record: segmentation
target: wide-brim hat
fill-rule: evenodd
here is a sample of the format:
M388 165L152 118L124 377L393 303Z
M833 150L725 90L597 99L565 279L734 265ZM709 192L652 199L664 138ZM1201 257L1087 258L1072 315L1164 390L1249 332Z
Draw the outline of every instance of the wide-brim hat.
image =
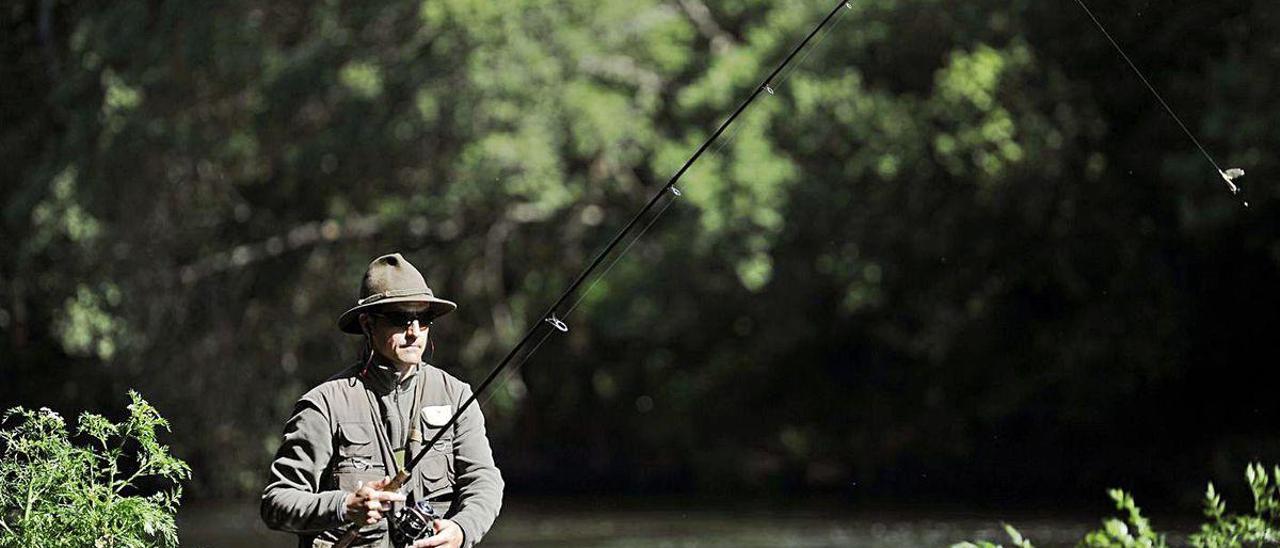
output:
M356 305L342 314L338 320L338 326L345 333L362 334L358 321L359 314L384 305L396 303L426 303L432 319L453 311L457 308L456 303L435 297L421 273L398 252L378 257L370 263L362 280L359 296Z

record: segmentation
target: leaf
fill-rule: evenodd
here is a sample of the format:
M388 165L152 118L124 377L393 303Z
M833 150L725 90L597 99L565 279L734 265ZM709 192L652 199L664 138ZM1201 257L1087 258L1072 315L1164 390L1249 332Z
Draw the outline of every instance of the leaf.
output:
M1124 522L1117 519L1109 519L1104 522L1104 528L1111 537L1118 539L1128 538L1129 534L1128 527Z
M1003 526L1006 532L1010 537L1014 545L1020 548L1034 548L1033 544L1027 539L1015 528L1011 525L1006 523Z

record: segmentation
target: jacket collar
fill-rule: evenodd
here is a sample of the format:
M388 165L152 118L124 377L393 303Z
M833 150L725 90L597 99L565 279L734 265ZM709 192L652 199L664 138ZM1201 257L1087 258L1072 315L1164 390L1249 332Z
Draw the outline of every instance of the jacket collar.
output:
M388 363L379 356L375 356L373 360L361 375L368 386L380 395L389 393L398 383L400 387L408 386L415 377L422 364L412 366L401 378L396 367Z

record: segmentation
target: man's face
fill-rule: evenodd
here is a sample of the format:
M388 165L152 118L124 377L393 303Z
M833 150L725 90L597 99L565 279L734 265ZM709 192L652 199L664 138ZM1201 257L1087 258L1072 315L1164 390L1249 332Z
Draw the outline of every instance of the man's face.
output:
M413 314L426 310L429 306L424 303L397 303L378 308L374 311L362 315L361 322L369 333L374 351L398 367L405 367L421 363L427 343L429 326L425 323L417 320L407 321Z

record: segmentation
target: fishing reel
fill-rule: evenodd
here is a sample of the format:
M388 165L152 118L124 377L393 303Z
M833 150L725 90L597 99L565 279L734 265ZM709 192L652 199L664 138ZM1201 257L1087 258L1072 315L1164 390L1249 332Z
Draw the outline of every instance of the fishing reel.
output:
M426 500L407 505L394 513L389 523L389 531L393 546L400 547L410 546L414 541L431 536L434 532L432 522L442 518Z

